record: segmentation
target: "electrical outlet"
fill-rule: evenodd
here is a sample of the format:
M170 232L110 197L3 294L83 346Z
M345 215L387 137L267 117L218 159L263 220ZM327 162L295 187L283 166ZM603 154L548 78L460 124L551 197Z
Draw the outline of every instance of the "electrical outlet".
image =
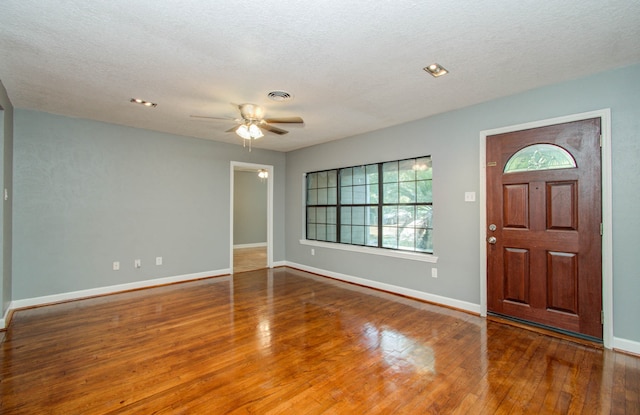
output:
M464 198L465 202L475 202L476 200L476 193L474 192L465 192Z
M120 269L120 265L119 261L114 261L113 264L113 269L114 271L118 271Z
M431 274L432 278L438 278L437 269L438 268L432 268L431 271L432 271Z
M141 268L141 261L140 259L136 259L134 262L134 267L137 268Z
M311 251L311 255L314 256L315 254L315 249L312 248Z
M155 264L158 265L158 266L163 264L163 258L161 257L156 257Z

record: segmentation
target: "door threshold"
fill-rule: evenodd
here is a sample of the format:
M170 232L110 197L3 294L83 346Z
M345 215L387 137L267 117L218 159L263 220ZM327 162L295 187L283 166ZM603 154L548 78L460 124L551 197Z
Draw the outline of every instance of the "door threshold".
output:
M604 349L603 342L602 340L589 336L552 327L529 321L490 312L486 314L488 320L509 325L549 336L600 349Z

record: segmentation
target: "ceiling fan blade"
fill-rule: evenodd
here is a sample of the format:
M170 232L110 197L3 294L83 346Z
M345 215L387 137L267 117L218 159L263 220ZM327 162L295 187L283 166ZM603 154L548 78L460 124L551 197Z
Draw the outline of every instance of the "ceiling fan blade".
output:
M234 132L238 129L239 125L235 125L235 126L225 131L225 132L229 133L227 132Z
M190 115L191 118L209 119L218 120L225 120L236 121L236 119L235 118L227 117L214 117L206 116Z
M300 117L284 117L282 118L266 118L263 120L267 123L304 123L303 119Z
M279 135L283 135L288 133L288 131L276 127L268 124L266 123L262 123L258 125L260 128Z

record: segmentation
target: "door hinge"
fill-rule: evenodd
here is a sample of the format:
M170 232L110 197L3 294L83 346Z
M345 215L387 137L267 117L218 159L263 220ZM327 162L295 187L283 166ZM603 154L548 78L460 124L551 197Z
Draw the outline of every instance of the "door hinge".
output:
M602 134L600 134L599 139L599 144L602 149Z
M601 310L601 324L604 324L604 312L605 311Z
M601 221L600 226L600 236L603 236L603 224Z

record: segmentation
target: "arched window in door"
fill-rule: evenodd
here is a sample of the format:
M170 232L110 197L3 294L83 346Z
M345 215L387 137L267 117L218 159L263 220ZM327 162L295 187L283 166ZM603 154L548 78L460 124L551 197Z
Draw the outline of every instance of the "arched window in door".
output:
M560 146L549 144L534 144L521 149L511 156L504 168L504 173L511 173L531 171L572 168L577 168L575 160L571 154Z

